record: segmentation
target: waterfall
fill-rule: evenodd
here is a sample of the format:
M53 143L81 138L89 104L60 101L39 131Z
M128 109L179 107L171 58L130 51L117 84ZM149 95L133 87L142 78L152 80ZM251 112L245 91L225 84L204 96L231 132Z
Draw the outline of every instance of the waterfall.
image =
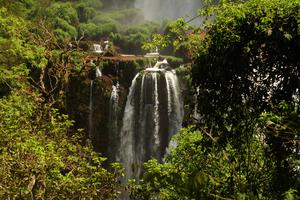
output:
M93 82L95 81L91 80L90 83L90 91L89 106L89 137L92 138L92 134L93 130L92 132L93 122Z
M151 158L155 158L159 161L162 161L169 143L171 136L177 132L181 127L183 116L183 108L178 80L175 71L171 71L162 69L157 64L155 68L148 68L144 71L136 75L133 80L127 98L123 119L123 125L121 130L120 139L119 160L124 164L126 175L126 179L131 178L138 180L143 172L143 163ZM165 62L160 64L167 64Z
M119 128L118 123L119 99L119 93L118 95L119 89L119 82L117 82L116 85L112 85L112 89L109 104L109 124L108 122L109 128L109 143L108 149L110 157L114 162L116 158L113 157L115 157L116 147L116 141L118 137Z
M162 21L167 18L172 19L176 19L180 17L184 17L189 19L197 15L197 10L201 8L203 0L150 0L136 0L135 7L140 9L143 10L144 14L146 20L157 21Z
M201 117L198 111L199 104L198 99L197 99L200 93L200 89L198 86L196 89L196 93L194 95L194 103L195 103L193 115L194 121L197 121L201 119Z
M158 90L157 75L157 73L152 73L152 79L154 82L154 117L153 117L155 129L154 127L154 152L157 152L158 146L160 142L159 139L159 113L158 109L159 109Z
M170 72L171 71L167 71L165 74L166 84L167 82L167 87L168 93L167 91L168 103L168 107L169 127L169 135L170 137L172 133L176 133L181 127L181 125L183 118L184 113L183 109L183 106L181 100L179 86L177 76L176 76L174 71Z
M96 76L97 78L102 76L102 73L100 69L98 68L100 67L96 67Z
M93 92L94 80L91 80L90 82L90 86L89 103L89 128L88 126L89 130L89 138L92 138L93 136ZM98 78L102 76L102 73L100 69L98 68L100 67L96 67L95 72L95 77ZM91 64L95 65L94 64L93 61L91 59Z
M139 75L138 73L134 78L131 85L127 99L127 100L124 113L122 130L121 131L121 140L119 156L121 157L117 158L117 160L119 160L123 163L125 170L126 177L132 177L132 165L134 160L133 160L135 156L134 145L133 140L134 142L134 136L133 132L134 126L133 122L135 121L133 120L134 114L134 107L133 103L136 86L137 79Z

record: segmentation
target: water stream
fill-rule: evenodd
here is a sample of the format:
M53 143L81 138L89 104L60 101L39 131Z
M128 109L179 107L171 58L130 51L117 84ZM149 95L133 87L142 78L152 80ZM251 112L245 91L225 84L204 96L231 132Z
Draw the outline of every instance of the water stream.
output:
M93 122L93 90L94 80L91 80L90 83L90 90L89 105L89 138L92 138L93 130L92 132Z
M181 127L183 116L183 107L181 97L181 93L177 77L174 70L165 70L161 65L165 66L166 62L163 61L152 68L148 68L135 76L132 82L127 99L123 119L123 124L120 135L119 161L123 163L125 170L126 178L134 178L138 180L143 172L143 163L151 158L155 158L159 161L162 161L169 143L171 136L177 132Z
M89 122L88 126L89 130L89 138L92 138L93 136L93 110L94 112L93 103L93 94L94 80L91 80L90 83L89 101ZM101 71L98 66L97 68L96 66L95 72L95 76L96 78L100 78L102 76L102 72ZM93 64L92 60L91 63Z
M115 161L115 152L119 151L117 147L118 143L117 141L119 137L119 127L118 122L119 122L118 118L119 114L119 82L118 82L114 85L112 85L111 96L110 95L109 108L109 117L108 126L109 134L108 139L109 137L109 143L108 148L109 158L111 161Z

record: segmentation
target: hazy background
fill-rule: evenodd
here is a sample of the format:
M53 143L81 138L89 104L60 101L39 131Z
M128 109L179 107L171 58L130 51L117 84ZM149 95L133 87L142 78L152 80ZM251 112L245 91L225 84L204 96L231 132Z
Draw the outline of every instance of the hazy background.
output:
M187 19L189 19L197 15L197 11L202 5L202 0L136 0L135 5L135 7L140 9L143 10L144 14L146 20L160 21L160 22L165 19L175 19L179 17L183 17Z

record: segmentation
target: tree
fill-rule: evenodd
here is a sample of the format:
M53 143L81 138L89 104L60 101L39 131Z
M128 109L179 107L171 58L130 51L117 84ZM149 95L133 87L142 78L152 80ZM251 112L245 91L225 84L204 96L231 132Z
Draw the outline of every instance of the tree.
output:
M209 23L204 27L205 33L196 45L195 59L192 68L192 77L198 101L198 111L201 117L196 125L196 129L183 129L174 138L176 145L167 157L167 163L160 164L152 160L145 164L147 170L140 186L133 186L133 197L149 199L252 199L296 199L299 186L299 90L300 84L299 80L300 62L298 55L300 44L300 31L299 27L300 1L258 0L249 1L222 1L219 5L208 8L206 14L210 13Z
M299 27L300 1L256 0L251 0L244 3L228 2L208 10L213 13L216 19L210 19L210 23L205 28L207 32L198 52L198 56L193 65L192 74L194 86L199 89L198 100L198 112L202 115L202 120L199 124L205 124L214 130L214 137L219 137L219 144L224 145L231 143L236 150L247 159L249 150L250 140L255 135L257 123L262 112L274 112L275 107L283 101L292 107L299 103L299 92L300 84L299 80L300 62L298 55L300 48L300 31ZM268 133L263 133L267 138L265 151L271 153L277 169L272 173L273 181L273 190L278 192L273 196L277 198L290 188L297 187L298 183L295 179L297 174L288 163L290 159L295 161L296 157L290 158L291 151L286 143L287 137L291 143L298 142L298 130L286 133L274 129ZM276 114L287 123L295 123L295 118L288 116L282 112ZM282 127L282 121L278 121L276 126ZM281 175L285 174L287 178L281 181ZM295 130L291 126L287 129ZM299 148L294 146L294 150Z
M113 199L118 197L120 189L119 179L122 170L118 164L114 164L111 172L103 168L102 164L105 159L95 152L80 130L76 131L71 129L73 122L67 116L59 113L57 103L62 100L64 88L68 75L79 62L82 55L76 51L66 49L63 44L58 44L51 30L41 20L37 24L31 21L24 20L13 14L5 8L0 8L0 15L0 95L0 199L8 198L27 199L51 199L55 198L64 199L76 199L80 198L97 199Z
M10 14L18 15L19 16L23 18L27 18L35 9L35 5L36 7L37 3L39 0L18 0L12 1L0 0L0 3L1 7L6 8Z
M298 58L298 54L300 47L299 1L257 0L252 0L244 3L226 3L217 9L214 8L216 18L211 25L206 25L207 33L204 40L199 44L201 48L198 53L198 57L193 64L192 74L194 86L199 88L198 102L200 102L199 111L207 121L212 121L224 130L224 137L230 126L240 124L241 120L250 116L257 117L262 111L270 110L272 106L277 104L284 100L289 103L293 103L293 95L297 95L299 91L300 81L299 83L300 62Z
M102 199L110 199L117 198L119 187L118 180L121 172L119 166L115 165L115 171L109 172L102 167L102 162L106 159L101 157L88 145L81 145L83 139L80 132L74 133L72 137L67 137L67 133L73 121L68 120L66 115L61 115L55 110L51 110L39 102L39 97L34 93L28 94L27 90L15 90L7 97L0 99L0 186L0 199L12 198L29 199L50 199L54 198L65 199L85 198Z
M274 168L274 164L272 160L268 158L264 152L263 144L259 142L259 138L255 137L251 138L250 147L251 155L245 161L243 155L229 143L222 147L217 143L217 139L212 137L212 133L198 131L191 127L181 130L173 139L177 146L172 148L167 156L167 163L163 164L159 164L156 160L151 160L145 163L146 171L140 186L133 186L133 191L132 195L133 199L229 199L268 199L272 197L270 185L272 180L272 172ZM212 146L207 144L212 142Z
M279 105L274 108L272 112L265 112L261 114L260 119L261 123L260 124L261 131L264 133L265 139L266 144L268 144L267 153L275 162L275 169L273 175L272 185L272 189L274 194L279 196L282 191L294 190L300 187L300 173L299 169L300 165L300 120L300 114L299 105L293 106L294 105L289 105L285 102L281 102Z
M60 41L64 41L65 39L69 39L69 40L77 37L78 36L77 29L76 29L79 24L79 21L76 9L73 7L72 3L69 2L65 3L60 2L52 3L46 11L47 13L47 17L51 19L47 20L52 23L53 23L54 32L56 36Z
M175 135L172 143L176 145L171 148L166 158L166 163L160 164L155 160L151 160L145 163L146 171L139 185L132 184L132 191L131 195L133 199L248 199L295 199L299 198L298 189L300 184L299 175L300 159L299 152L300 142L299 144L300 123L299 106L289 106L283 101L278 107L274 108L273 112L265 112L261 114L259 119L253 127L253 131L248 136L247 143L240 143L238 149L233 138L225 144L221 145L218 137L214 137L215 133L209 132L203 128L200 132L194 127L185 128Z
M30 42L26 42L26 37L29 37L29 33L28 26L27 22L19 18L9 14L5 8L0 8L0 24L1 28L0 35L0 49L1 53L0 58L0 72L1 96L6 94L13 88L22 84L21 78L27 76L29 72L26 63L31 65L37 68L45 66L47 62L44 58L44 48L42 47L36 46Z

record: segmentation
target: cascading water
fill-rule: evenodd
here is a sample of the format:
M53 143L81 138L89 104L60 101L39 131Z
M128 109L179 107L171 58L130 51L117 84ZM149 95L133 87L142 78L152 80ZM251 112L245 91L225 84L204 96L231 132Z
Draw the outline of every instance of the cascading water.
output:
M198 97L200 93L200 89L198 86L196 89L196 94L194 96L194 103L195 103L193 115L194 120L197 121L201 119L201 117L198 111L199 101L198 103L197 95Z
M97 78L102 76L102 73L100 69L98 68L100 67L96 67L96 76Z
M117 82L116 85L112 85L112 89L109 104L109 124L108 122L109 128L109 141L110 143L108 148L109 150L109 156L113 161L114 159L115 153L117 150L115 149L116 147L115 141L117 140L119 131L118 121L119 109L119 86L119 82Z
M117 85L112 85L112 90L110 98L109 107L110 112L109 113L109 119L111 127L111 131L115 133L116 132L118 132L114 129L117 129L117 123L116 125L117 120L118 104L119 97L118 93L119 87L119 83L115 84Z
M89 100L90 98L89 103L89 137L92 138L92 134L93 120L93 86L94 80L91 80L90 83L90 96Z
M162 62L158 62L153 68L148 68L144 71L136 75L132 82L128 96L123 118L123 124L120 136L121 141L118 160L122 162L125 168L126 178L134 178L138 180L143 172L142 167L144 162L152 158L152 157L162 161L169 143L171 136L177 132L181 127L183 116L183 108L178 80L175 71L166 70L159 67L166 65L166 61Z
M92 138L93 134L93 90L94 80L91 80L90 83L90 89L89 106L89 137ZM98 78L102 76L102 73L99 68L100 67L96 67L95 72L95 77ZM93 61L91 61L91 65L94 65Z

